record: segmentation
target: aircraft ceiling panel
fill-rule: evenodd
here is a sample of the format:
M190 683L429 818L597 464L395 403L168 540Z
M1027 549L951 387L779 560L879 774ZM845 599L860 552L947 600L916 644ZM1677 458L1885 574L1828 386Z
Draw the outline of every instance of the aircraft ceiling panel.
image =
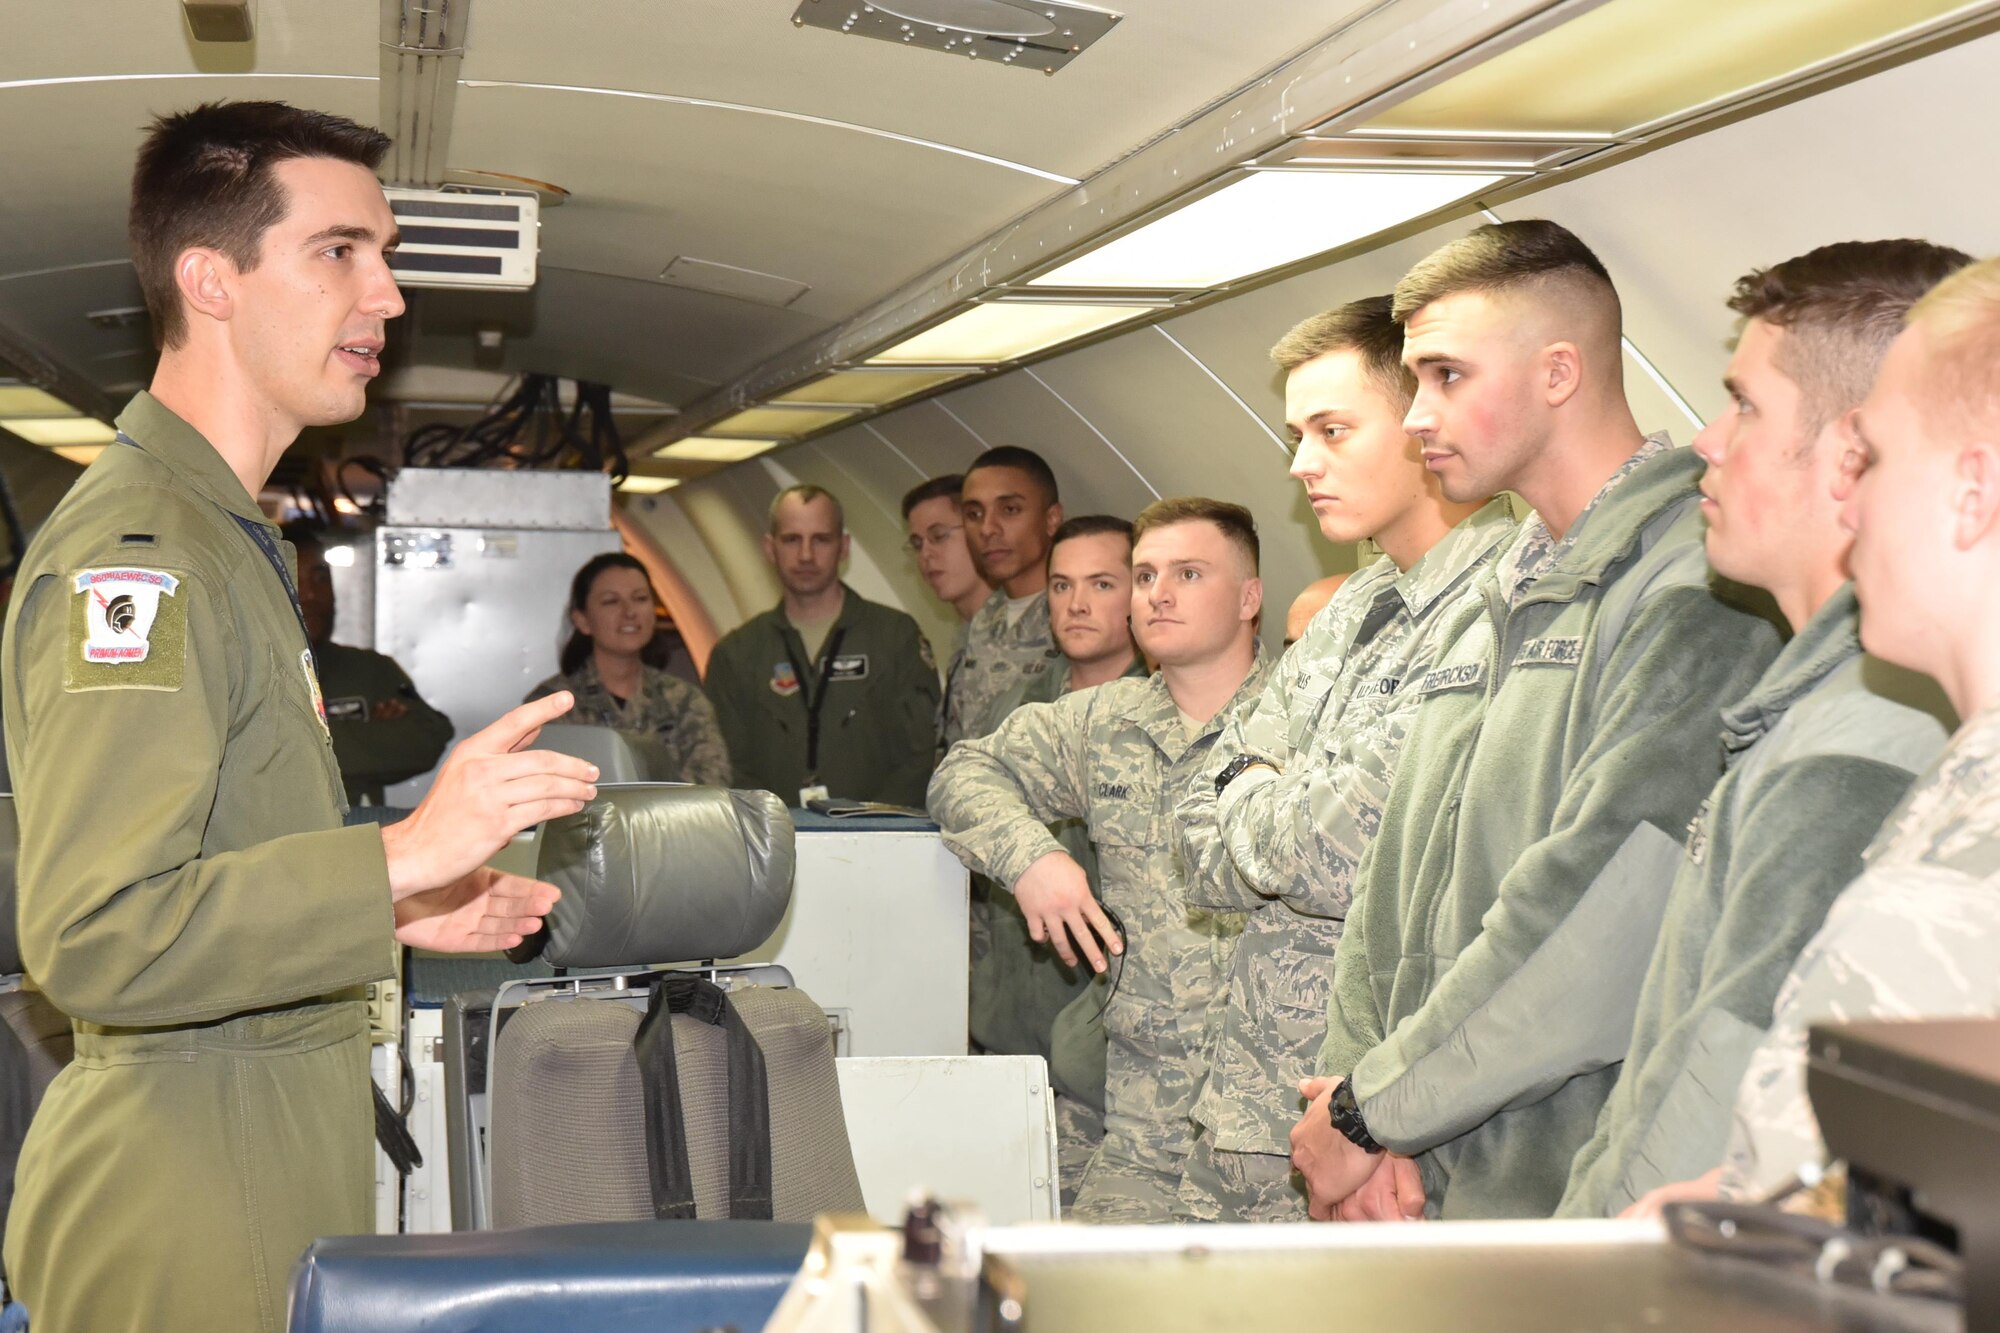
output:
M191 37L180 5L166 0L90 0L87 5L36 6L38 22L25 21L18 6L7 22L5 43L0 43L0 83L25 78L42 79L116 73L224 73L248 70L352 74L374 79L379 69L380 8L378 4L264 1L255 7L255 40L247 44L196 43Z
M512 173L553 182L573 192L569 203L543 213L542 246L548 263L654 281L676 257L687 256L793 279L810 287L789 309L826 322L846 318L887 291L946 259L1059 188L1052 182L980 161L836 128L694 106L534 90L469 87L460 92L450 157L455 167ZM772 355L804 333L765 349Z
M900 493L928 478L962 471L986 447L952 416L940 399L929 399L883 415L839 433L866 432L878 435L901 463L885 468L884 486L901 487L897 495L900 513Z
M155 356L150 341L149 326L143 322L104 328L86 318L88 313L135 308L143 303L130 262L120 259L107 263L48 272L0 276L0 326L14 331L53 359L94 382L120 404L138 385L150 379Z
M670 8L628 0L574 7L537 0L477 0L462 77L666 92L823 117L950 144L1081 178L1319 39L1369 4L1348 0L1305 6L1293 0L1127 0L1111 6L1125 16L1113 31L1055 77L808 27L795 29L789 19L799 0L683 0ZM883 184L890 193L937 188L920 176Z
M797 338L802 317L662 284L545 265L537 289L530 293L412 292L411 315L391 326L392 362L462 366L486 365L476 340L479 329L499 328L504 334L499 362L503 368L575 376L613 385L618 390L669 403L686 402L745 369L771 344Z

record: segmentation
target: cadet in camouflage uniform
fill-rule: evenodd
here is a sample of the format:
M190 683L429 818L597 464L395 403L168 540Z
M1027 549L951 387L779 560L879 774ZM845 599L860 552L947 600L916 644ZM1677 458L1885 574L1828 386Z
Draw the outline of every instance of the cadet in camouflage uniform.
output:
M1773 626L1715 597L1702 551L1693 454L1640 434L1623 393L1617 296L1601 263L1571 233L1545 220L1486 225L1423 260L1397 287L1397 310L1420 387L1408 421L1450 497L1514 490L1538 512L1449 618L1437 664L1406 687L1418 695L1405 752L1362 866L1338 951L1328 1034L1292 1146L1318 1216L1400 1216L1485 1217L1548 1216L1560 1198L1574 1154L1590 1136L1631 1034L1632 1012L1689 821L1721 773L1713 717L1750 687L1777 650Z
M609 552L587 561L573 580L570 601L571 634L560 652L560 673L541 682L526 696L529 702L564 690L576 700L567 722L635 733L656 739L668 751L669 769L660 779L727 788L732 782L732 764L714 709L703 691L646 660L655 636L654 592L643 564L624 552ZM606 673L621 684L616 691L607 683Z
M299 429L357 417L400 297L383 253L397 226L374 174L389 139L341 118L267 102L231 102L163 118L147 134L133 182L134 264L162 350L152 384L118 416L119 437L65 495L25 553L3 640L6 740L19 820L18 903L21 953L32 983L72 1020L76 1058L51 1083L21 1151L5 1244L11 1289L49 1333L278 1333L292 1264L315 1237L373 1229L373 1140L364 983L390 976L396 943L458 952L506 949L537 928L557 891L480 867L518 830L582 809L596 771L577 759L514 749L563 712L565 699L523 707L457 748L419 809L399 825L342 827L343 802L287 551L255 499Z
M1105 1136L1085 1173L1072 1215L1085 1221L1168 1221L1192 1130L1188 1117L1206 1064L1230 949L1241 924L1240 914L1190 911L1170 824L1182 789L1199 775L1228 713L1259 693L1265 674L1253 631L1262 591L1255 578L1255 523L1241 507L1207 500L1170 500L1151 506L1135 523L1133 621L1140 646L1162 666L1150 680L1120 680L1019 709L993 735L954 746L933 779L929 803L949 846L972 867L1015 892L1036 936L1050 938L1068 961L1080 952L1103 968L1098 942L1117 939L1084 876L1046 827L1056 819L1083 818L1098 852L1103 902L1125 925L1124 956L1114 960L1105 1024L1108 1037Z
M1299 1109L1298 1091L1324 1039L1334 954L1359 858L1377 822L1415 698L1397 687L1427 670L1436 645L1425 633L1510 535L1514 526L1504 502L1460 505L1444 500L1402 429L1414 384L1400 362L1402 335L1385 296L1357 301L1302 322L1272 349L1273 360L1287 373L1287 417L1298 443L1290 472L1302 482L1328 541L1378 540L1389 553L1347 581L1280 662L1259 703L1228 725L1208 759L1209 779L1190 786L1179 811L1191 906L1251 913L1235 956L1220 1040L1194 1119L1205 1130L1192 1151L1180 1193L1180 1213L1199 1220L1273 1221L1306 1219L1306 1197L1292 1182L1288 1135Z
M1064 963L1050 944L1033 942L1017 903L1004 893L989 901L993 938L971 979L971 1031L980 1048L993 1053L1042 1055L1048 1062L1056 1097L1059 1163L1064 1206L1072 1204L1082 1173L1103 1134L1105 1037L1101 1018L1108 984L1085 967ZM1144 679L1149 673L1130 636L1131 522L1110 515L1087 515L1067 520L1052 539L1049 557L1051 628L1062 656L1048 670L1026 677L994 707L1000 722L1025 703L1046 703L1122 676ZM1097 858L1084 819L1060 820L1049 826L1064 850L1083 868L1096 895L1099 882Z
M1861 608L1863 645L1881 659L1937 678L1965 723L1869 847L1864 874L1841 894L1781 988L1770 1034L1748 1061L1719 1175L1721 1191L1732 1198L1761 1196L1825 1154L1805 1090L1806 1032L1813 1023L2000 1015L2000 740L2000 661L1991 648L1999 618L2000 538L1993 522L1995 499L1989 479L2000 400L2000 262L1986 260L1949 277L1915 306L1858 415L1855 467L1843 484L1842 522L1855 534L1850 563ZM1698 1192L1672 1186L1649 1195L1649 1202Z
M440 759L454 732L450 719L423 700L399 665L387 655L331 641L337 606L321 533L306 523L291 523L281 530L296 552L300 603L325 699L329 731L350 806L383 804L385 786L429 771Z
M1703 478L1709 563L1719 576L1768 591L1795 634L1751 693L1722 712L1726 772L1696 816L1642 990L1630 1045L1593 1137L1577 1155L1558 1213L1571 1216L1616 1215L1655 1187L1703 1173L1718 1160L1729 1130L1731 1102L1753 1048L1769 1028L1779 985L1837 896L1860 873L1862 853L1882 821L1944 744L1950 725L1908 704L1929 694L1949 713L1928 682L1861 653L1856 598L1843 579L1850 536L1840 525L1833 490L1851 438L1846 418L1867 393L1882 355L1912 303L1970 257L1917 240L1830 245L1741 279L1729 305L1747 318L1725 378L1731 405L1705 428L1693 446L1709 467Z
M983 452L966 471L960 502L965 534L975 560L995 591L969 622L963 644L947 669L942 745L985 734L1003 719L997 705L1026 678L1041 675L1061 660L1050 630L1046 589L1048 545L1063 519L1056 481L1046 462L1030 450L1005 446Z

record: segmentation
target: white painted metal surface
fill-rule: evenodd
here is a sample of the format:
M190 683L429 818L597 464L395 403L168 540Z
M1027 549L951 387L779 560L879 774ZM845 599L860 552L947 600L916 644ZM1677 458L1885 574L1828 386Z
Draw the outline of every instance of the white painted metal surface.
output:
M602 532L610 527L610 477L597 472L463 468L404 468L393 477L388 485L386 519L388 526L552 529Z
M1044 1060L1037 1056L962 1056L946 1058L848 1058L837 1061L844 1115L867 1210L879 1221L897 1226L914 1191L947 1201L975 1203L991 1226L1056 1220L1059 1205L1053 1102Z
M787 968L797 985L839 1020L844 1029L839 1053L858 1056L965 1055L968 1018L968 876L935 832L801 830L798 835L796 882L792 902L776 933L760 949L728 962L771 962Z

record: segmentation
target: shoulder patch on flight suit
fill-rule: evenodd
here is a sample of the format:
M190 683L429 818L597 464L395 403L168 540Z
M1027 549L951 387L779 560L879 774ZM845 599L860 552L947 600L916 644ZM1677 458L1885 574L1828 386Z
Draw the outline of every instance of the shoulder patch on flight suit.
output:
M934 653L927 636L919 633L918 640L920 658L926 668L934 672L937 668Z
M827 680L832 681L865 680L869 674L869 656L865 654L848 654L834 657L827 663Z
M128 566L112 566L81 571L74 575L68 617L68 640L73 649L65 655L64 690L71 693L102 689L133 688L177 691L184 681L187 636L185 606L177 594L182 579L167 572Z
M1513 662L1513 666L1536 665L1578 665L1583 655L1583 637L1546 637L1525 642Z

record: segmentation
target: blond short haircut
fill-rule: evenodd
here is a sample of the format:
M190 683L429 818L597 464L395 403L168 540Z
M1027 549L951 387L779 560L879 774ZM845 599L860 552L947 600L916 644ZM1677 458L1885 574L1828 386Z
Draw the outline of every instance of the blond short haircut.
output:
M1260 544L1254 517L1247 508L1230 502L1202 497L1177 497L1158 500L1141 511L1132 523L1132 538L1134 547L1150 530L1192 521L1206 521L1216 526L1230 542L1247 556L1252 576L1256 575L1260 567Z
M1354 351L1371 383L1404 412L1415 399L1416 379L1402 363L1402 328L1392 315L1392 298L1385 295L1360 299L1310 317L1294 326L1269 352L1272 361L1287 375L1313 359L1338 351Z
M2000 429L2000 259L1989 259L1967 266L1941 282L1910 309L1908 323L1921 328L1928 354L1921 412L1933 429L1943 434L1984 433Z

